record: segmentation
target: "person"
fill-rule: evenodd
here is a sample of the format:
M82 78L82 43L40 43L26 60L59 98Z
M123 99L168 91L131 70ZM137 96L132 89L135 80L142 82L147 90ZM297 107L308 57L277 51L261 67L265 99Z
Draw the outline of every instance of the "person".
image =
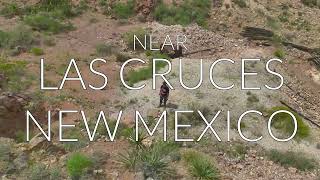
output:
M160 98L160 102L159 107L163 106L162 105L163 102L164 106L165 108L166 106L166 105L169 95L169 91L170 91L168 86L166 82L165 81L161 84L163 85L161 86L159 94Z

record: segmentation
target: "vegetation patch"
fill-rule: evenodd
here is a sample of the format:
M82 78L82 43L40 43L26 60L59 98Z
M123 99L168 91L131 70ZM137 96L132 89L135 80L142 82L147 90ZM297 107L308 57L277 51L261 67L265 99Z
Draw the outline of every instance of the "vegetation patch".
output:
M48 14L44 13L39 13L41 14L30 15L25 17L24 20L25 23L30 26L34 29L39 31L43 31L48 32L55 34L62 32L67 31L74 29L74 27L69 23L64 23L57 19L52 17Z
M170 167L168 160L171 154L177 151L178 147L175 143L162 142L158 142L149 147L145 147L133 150L128 151L127 154L120 154L119 161L127 168L131 170L143 171L145 178L163 179L167 179L173 175L174 175L174 171Z
M126 19L134 15L135 14L134 9L135 4L133 0L128 0L128 1L124 3L122 2L116 2L112 7L112 14L117 18L122 19Z
M128 84L133 85L138 82L152 78L153 65L152 63L148 63L150 64L146 67L141 68L136 70L132 70L127 73L125 78L128 83ZM167 55L159 53L160 52L155 52L150 56L149 57L151 61L154 57L155 58L169 59L169 57ZM167 64L166 62L160 61L161 62L156 62L155 69L157 71L158 71L162 68L164 68Z
M43 49L34 47L35 48L33 48L29 51L36 56L39 56L44 54L44 53Z
M134 36L135 34L139 40L143 43L146 37L147 50L149 46L149 38L148 31L145 29L141 28L137 28L124 34L123 37L124 40L127 46L130 50L134 50ZM135 50L143 50L143 48L137 41L136 45L136 49Z
M87 170L92 166L92 160L88 157L80 153L75 153L70 156L70 157L67 161L67 170L72 179L79 179L86 171Z
M106 44L98 44L96 47L96 53L101 56L107 56L112 54L113 50L113 49L112 45Z
M13 50L20 51L16 53L19 53L29 49L33 44L36 44L36 41L34 35L31 30L32 29L28 28L25 26L20 25L20 26L15 27L12 31L8 31L8 32L0 30L0 48L9 50Z
M214 165L210 160L210 158L198 152L193 151L189 151L184 154L184 160L188 163L192 176L193 176L199 179L208 180L215 180L219 179L219 173L217 169Z
M302 171L315 169L318 165L316 161L310 158L309 158L304 154L300 152L300 153L288 151L289 152L280 152L276 150L272 150L268 152L267 153L267 157L271 160L282 165L282 166L289 167L294 167Z
M26 61L9 61L4 58L0 58L0 74L4 75L5 79L2 85L1 83L1 86L5 89L14 92L21 92L19 91L24 90L31 84L30 82L31 78L25 74L25 68L27 64Z
M156 20L163 24L168 25L172 25L176 24L187 25L193 23L197 23L198 25L206 27L207 25L207 18L209 17L211 8L211 1L207 0L185 0L187 1L182 1L181 4L177 5L176 4L170 5L164 4L164 3L160 1L157 5L154 11L153 15Z
M301 0L301 2L305 5L309 7L315 7L320 8L320 4L318 0Z
M0 10L0 14L5 17L8 18L14 18L12 17L17 16L21 14L22 12L20 11L22 11L20 7L15 3L7 3L9 4L5 4L3 8Z
M274 116L271 126L275 128L283 131L288 134L292 134L294 130L294 123L292 118L289 114L285 113L278 113L278 114ZM298 128L297 129L297 133L295 137L301 138L305 138L309 136L310 134L310 127L304 123L301 117L295 112L291 111L288 107L282 106L276 106L278 107L274 107L268 111L269 116L273 113L280 110L285 110L291 112L295 117L297 121Z
M274 56L275 56L282 59L283 58L285 57L285 53L283 49L278 49L274 52Z
M232 0L232 2L241 8L247 8L248 6L246 2L246 0Z

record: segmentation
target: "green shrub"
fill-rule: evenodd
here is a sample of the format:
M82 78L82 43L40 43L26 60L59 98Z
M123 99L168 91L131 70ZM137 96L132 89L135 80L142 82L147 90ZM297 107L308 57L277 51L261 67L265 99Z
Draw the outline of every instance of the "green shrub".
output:
M45 13L40 13L42 14L30 15L25 17L24 20L25 23L30 26L34 29L40 31L50 32L55 34L66 31L72 30L74 27L69 23L64 23L59 20L52 17Z
M275 56L282 59L283 58L285 57L285 52L281 49L277 49L274 53Z
M132 0L128 0L126 3L118 2L114 4L112 8L112 12L117 18L122 19L126 19L132 16L133 14L134 16L134 1Z
M107 44L98 44L96 47L96 53L101 56L106 56L111 55L113 51L113 47L111 45Z
M208 157L204 155L197 152L191 151L184 153L184 159L188 164L192 175L197 178L199 179L210 180L219 179L219 174L217 169L213 164Z
M92 166L92 160L88 157L80 153L75 153L70 156L70 157L67 161L67 170L70 176L74 179L78 179L84 174L86 170Z
M127 82L131 85L132 85L138 82L152 78L152 69L153 71L152 63L148 63L150 64L146 67L140 68L141 69L133 70L129 71L125 78ZM167 55L158 53L154 53L153 55L148 58L154 59L152 58L158 58L167 59L168 61L169 57ZM156 63L156 71L158 71L163 68L167 65L167 63L162 61Z
M38 56L45 54L44 53L43 49L34 47L34 48L31 49L30 52L35 55Z
M7 18L11 18L13 17L21 14L21 10L19 6L15 3L8 3L10 4L5 4L5 6L0 10L0 14Z
M136 149L133 151L129 150L127 154L120 154L120 162L127 168L132 170L136 169L143 172L145 177L150 177L156 179L167 179L173 175L174 171L170 167L168 161L165 160L173 153L177 151L178 147L175 143L165 142L157 142L148 148Z
M20 25L16 27L11 31L7 32L3 31L0 30L0 48L9 49L14 49L18 47L21 49L29 49L31 45L35 44L36 43L35 38L31 30L25 26Z
M31 6L27 6L24 11L28 15L34 15L45 12L46 13L52 17L63 19L73 17L76 15L75 8L70 0L41 0L40 2L35 5Z
M292 151L284 152L280 152L276 150L272 150L268 152L267 153L267 157L271 160L282 165L282 166L289 167L294 167L302 171L315 169L318 165L318 164L314 159L308 158L305 154L301 153L291 152Z
M285 113L279 113L273 117L272 126L273 127L277 129L279 129L285 132L285 133L292 134L294 130L294 124L292 118L289 114ZM295 112L294 112L287 107L283 106L277 106L279 107L274 107L270 110L268 112L269 116L273 113L280 110L286 110L290 112L296 117L297 123L297 132L296 137L300 138L304 138L309 136L310 134L310 130L309 126L305 124L300 116Z
M15 92L19 92L22 90L26 89L30 84L28 77L26 74L25 70L25 66L28 64L24 61L9 61L5 59L0 57L0 71L7 79L7 81L3 84L2 84L4 87L4 89Z
M157 21L167 25L172 25L176 24L187 25L195 22L196 23L201 26L206 26L206 21L209 16L211 7L211 1L207 0L187 0L182 3L178 5L172 5L170 6L161 2L159 2L154 11L153 15Z
M19 143L26 142L26 133L23 131L20 130L16 132L15 135L15 140Z
M246 0L233 0L231 1L240 7L240 8L244 8L248 7L247 2L246 4Z
M149 46L149 36L147 30L146 30L142 28L138 28L124 34L123 37L124 40L127 46L130 50L134 50L134 35L136 35L139 40L143 43L144 43L145 38L147 38L146 42L147 50ZM136 43L136 50L143 50L143 47L139 45L141 44L137 42Z

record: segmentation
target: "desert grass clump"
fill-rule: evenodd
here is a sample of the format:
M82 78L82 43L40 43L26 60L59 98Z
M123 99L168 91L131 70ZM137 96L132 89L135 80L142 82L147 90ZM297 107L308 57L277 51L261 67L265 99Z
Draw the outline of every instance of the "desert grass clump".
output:
M210 116L210 111L209 107L193 102L193 103L188 104L188 108L190 111L194 111L191 113L186 113L181 117L181 121L183 122L190 123L194 126L201 124L203 122L202 118L199 114L198 111L200 111L205 118L208 118L209 114Z
M306 155L302 153L287 151L289 152L281 152L277 150L274 149L267 152L267 157L271 160L282 165L282 166L289 167L293 167L303 171L310 170L317 168L318 164L315 160L306 156Z
M0 71L4 76L6 79L6 80L1 86L4 88L2 89L8 90L14 92L19 92L22 90L26 89L30 84L30 80L27 75L25 69L27 62L25 61L10 61L2 57L0 57Z
M129 71L125 78L127 82L131 85L135 84L135 83L152 78L153 64L149 62L148 66L140 68L136 70L133 70ZM169 57L167 55L158 53L155 53L151 55L153 56L149 56L150 60L155 59L153 58L169 59ZM166 67L167 63L162 61L158 62L156 62L155 66L155 70L158 71L163 68Z
M122 63L123 63L128 60L131 59L130 55L123 53L118 52L117 54L116 52L116 61Z
M271 126L277 129L279 129L288 134L292 134L294 130L294 125L292 117L289 114L285 113L278 113L278 114L274 116ZM300 115L295 112L294 112L287 107L283 106L276 106L278 107L274 107L268 111L269 116L270 115L275 112L281 110L285 110L291 112L295 117L297 121L297 132L296 137L299 138L305 138L309 136L310 134L310 127L306 124L303 121Z
M88 170L92 165L92 159L87 156L83 154L79 153L74 153L68 158L67 163L67 170L69 174L72 179L78 179L83 175L85 174L86 170Z
M22 12L20 11L22 11L20 7L19 8L18 4L14 3L7 3L9 4L5 4L3 8L0 10L0 14L5 17L8 18L12 18L21 14Z
M36 56L39 56L44 54L44 53L43 49L35 47L31 49L30 52Z
M112 7L112 13L116 18L121 19L127 19L132 16L133 16L135 12L134 9L134 5L135 5L133 0L129 0L126 2L116 2Z
M188 164L190 171L191 175L195 177L196 178L206 180L212 180L219 179L219 173L217 169L214 165L210 160L210 158L198 152L193 151L189 151L184 154L184 159Z
M40 31L49 32L55 34L67 31L73 30L75 28L69 23L65 23L60 20L53 17L48 14L44 13L38 13L38 14L26 16L24 19L24 22L28 25L32 27L34 29Z
M160 1L155 8L153 15L155 19L161 23L168 25L172 25L176 24L187 25L192 23L196 23L201 26L206 26L207 24L207 17L208 19L210 13L211 1L207 0L187 0L182 2L182 3L178 5L174 4L170 6Z
M146 39L146 49L148 49L149 43L149 33L146 29L142 28L138 28L131 31L127 32L123 35L123 39L127 46L130 50L134 50L134 35L143 43L145 42L145 37ZM143 50L143 48L140 44L140 43L136 41L136 48L135 50Z
M69 138L72 139L78 139L78 141L74 142L63 142L62 144L65 150L72 152L72 151L76 151L86 146L88 142L88 140L86 140L84 136L81 132L79 128L74 128L67 130L64 134L64 136Z
M18 26L17 26L11 31L5 32L7 31L1 31L0 29L0 48L9 50L18 49L22 51L25 50L29 49L32 45L36 43L36 41L33 33L31 29L25 26L21 25Z
M28 179L32 180L36 180L49 179L50 177L50 170L46 168L46 166L45 165L40 163L41 164L37 164L33 165L30 169L28 169L27 175Z
M150 147L146 147L130 150L125 154L120 154L119 161L125 167L130 170L141 171L143 172L145 178L164 179L170 179L174 173L172 169L169 164L168 158L169 158L171 154L177 151L178 147L175 143L167 142L157 142Z
M285 53L283 49L277 49L274 53L275 56L282 59L283 58L285 57Z
M108 56L112 54L113 52L113 47L112 45L103 43L104 44L100 44L96 45L96 53L101 56Z
M248 6L246 2L246 0L232 0L233 4L234 3L241 8L247 8Z

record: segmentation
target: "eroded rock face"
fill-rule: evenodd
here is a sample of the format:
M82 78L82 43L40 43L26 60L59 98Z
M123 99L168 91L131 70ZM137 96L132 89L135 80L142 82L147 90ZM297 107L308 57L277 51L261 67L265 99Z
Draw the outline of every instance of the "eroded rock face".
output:
M0 95L0 125L1 123L0 130L0 137L6 137L13 138L15 137L17 132L21 131L25 132L26 126L26 111L24 107L27 105L30 100L30 98L24 95L5 92ZM39 117L37 118L45 120L45 116L44 115L40 115L40 113L35 113L35 116ZM41 109L37 111L41 112Z
M136 13L137 12L145 16L148 16L152 11L152 10L154 7L156 3L156 0L143 0L141 1L137 1L136 9Z

